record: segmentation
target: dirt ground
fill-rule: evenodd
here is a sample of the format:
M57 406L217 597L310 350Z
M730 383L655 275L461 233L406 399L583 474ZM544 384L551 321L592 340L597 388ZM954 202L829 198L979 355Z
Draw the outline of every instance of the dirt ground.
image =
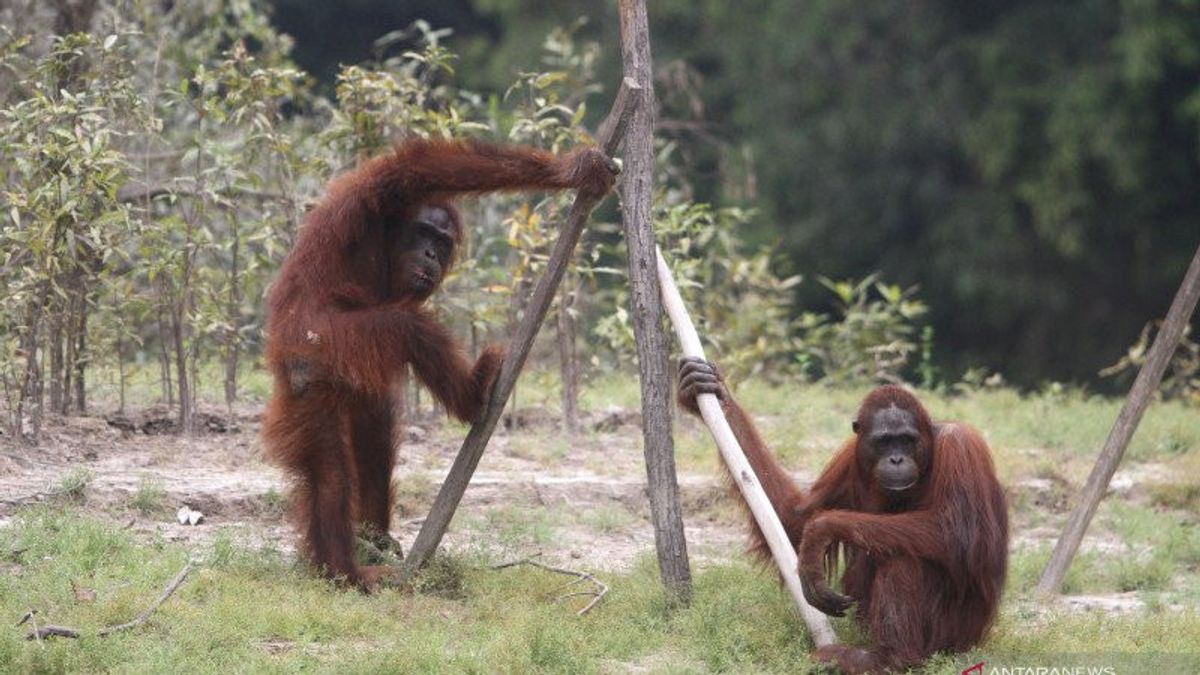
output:
M156 406L125 416L51 418L38 448L22 448L0 444L0 527L22 506L61 498L63 478L83 468L90 477L85 496L85 509L119 527L189 545L206 546L222 530L235 532L238 540L249 545L269 543L288 554L294 551L294 535L284 516L285 481L282 473L263 459L259 437L259 406L247 404L235 410L234 418L204 409L198 433L189 438L175 433L170 411ZM519 412L515 430L498 428L443 543L451 550L474 546L496 522L495 511L503 514L524 508L537 514L551 531L509 542L527 554L543 552L549 559L574 560L577 566L620 570L654 547L640 446L640 417L636 412L614 409L589 414L583 419L584 433L569 442L560 433L553 417L536 409ZM400 484L400 508L391 533L407 547L415 538L425 512L458 450L463 429L452 427L430 413L405 426L395 475ZM744 542L735 517L711 517L690 518L686 534L696 562L735 556ZM724 488L718 476L681 474L679 478L684 506L700 512L722 499ZM198 525L180 525L174 516L181 505L202 512L205 519ZM153 492L162 508L134 508L139 492Z
M259 438L260 404L243 404L231 418L223 411L201 410L199 430L192 438L175 433L170 410L154 406L130 414L49 419L42 444L35 448L18 447L0 438L0 528L23 506L62 498L63 477L85 469L90 479L81 503L91 514L150 539L160 538L197 548L207 547L220 532L250 547L271 546L291 556L296 538L285 517L286 484L281 473L263 460ZM589 570L622 570L654 549L641 451L640 415L635 411L616 408L584 414L582 433L571 441L562 435L552 412L526 408L496 432L442 545L455 552L482 548L508 559L542 554L544 560ZM391 532L408 550L460 444L464 430L429 412L409 423L403 431L396 470L400 496ZM679 476L689 553L694 566L730 561L741 554L745 539L740 512L726 496L722 476L682 472ZM1037 510L1053 516L1033 527L1022 527L1019 516L1014 522L1013 549L1052 544L1066 515L1069 486L1031 478L1009 488L1010 496L1031 500ZM1062 598L1059 606L1069 610L1140 611L1145 606L1135 593ZM1122 549L1124 544L1102 533L1092 533L1083 548ZM197 525L178 524L175 513L182 505L201 512L205 518ZM1117 493L1136 481L1119 472L1112 486ZM795 476L804 485L816 476Z

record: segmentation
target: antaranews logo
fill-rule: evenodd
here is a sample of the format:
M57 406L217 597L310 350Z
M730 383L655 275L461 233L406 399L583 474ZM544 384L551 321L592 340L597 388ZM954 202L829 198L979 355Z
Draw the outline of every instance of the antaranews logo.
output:
M1095 666L1077 665L1055 666L1042 666L1008 665L987 667L987 661L981 661L961 671L961 675L1118 675L1115 666Z
M1178 673L1200 673L1200 649L1190 652L1104 652L1082 653L1034 653L1014 654L982 653L971 655L972 660L980 659L971 665L957 666L949 672L956 672L962 675L1126 675L1146 673L1160 673L1164 675Z

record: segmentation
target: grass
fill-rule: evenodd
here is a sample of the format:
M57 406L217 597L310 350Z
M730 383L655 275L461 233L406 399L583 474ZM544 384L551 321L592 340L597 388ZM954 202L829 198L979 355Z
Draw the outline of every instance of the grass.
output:
M423 472L413 472L393 480L394 511L397 516L403 518L409 518L422 516L426 513L431 505L439 487Z
M247 549L220 535L208 550L190 551L160 542L145 543L69 507L28 508L0 532L0 549L16 568L0 577L0 616L16 618L35 607L40 621L69 625L89 632L130 619L144 609L191 556L198 563L190 578L144 626L105 639L47 640L42 646L22 639L25 628L0 630L0 672L259 672L263 671L414 672L808 672L810 646L787 595L779 591L772 577L739 561L697 570L693 602L686 608L674 607L659 585L652 560L645 558L631 571L599 574L613 590L591 614L579 618L573 613L586 599L559 600L563 578L534 568L489 569L494 560L481 556L442 557L420 581L414 594L389 589L368 597L312 578L273 549ZM1194 652L1200 641L1200 616L1194 611L1152 611L1142 615L1046 615L1030 610L1028 600L1018 597L1009 602L986 650L934 659L923 672L961 669L978 659L1058 653L1111 655L1127 652L1153 655ZM70 582L96 590L95 601L79 602ZM836 622L841 635L854 635L846 619Z
M577 515L578 520L593 530L604 533L611 533L619 531L639 520L638 516L632 513L620 504L616 504L606 504L593 508L586 509Z
M160 515L166 511L166 493L159 481L150 477L144 476L139 479L137 487L128 500L128 506L144 516Z
M85 468L80 467L76 467L67 472L60 481L58 487L58 493L69 499L76 500L83 500L86 496L86 490L94 478L92 472Z
M536 672L598 673L809 672L811 645L790 601L774 580L731 552L694 568L694 600L688 608L676 607L662 590L650 552L631 569L597 571L612 591L588 616L575 616L587 597L561 599L563 577L527 567L492 571L491 565L540 550L556 554L581 545L566 532L618 537L647 525L644 514L624 504L502 503L460 512L451 527L465 535L466 548L437 560L409 592L388 590L367 597L314 579L286 554L237 529L220 530L211 543L189 550L159 534L125 530L82 504L94 477L78 468L61 479L57 491L75 497L22 508L0 529L0 620L16 620L33 607L39 619L92 631L137 616L190 557L197 566L184 586L142 627L104 639L52 640L41 645L21 639L27 627L0 629L0 672ZM1155 402L1144 418L1121 469L1127 487L1115 489L1101 506L1064 584L1067 594L1133 597L1143 603L1129 611L1074 612L1048 605L1033 589L1121 402L1061 388L1025 394L999 388L960 395L920 392L935 418L966 420L984 431L1010 498L1014 542L1002 615L988 643L969 654L936 657L919 672L958 672L980 660L1017 666L1119 665L1118 672L1200 672L1200 516L1200 410L1180 404ZM774 387L750 382L735 392L785 465L814 477L845 437L864 388ZM511 456L556 467L567 448L552 423L559 396L553 377L534 371L519 385L521 406L541 407L550 421L508 435ZM677 415L676 458L681 473L713 475L719 470L709 435L695 420ZM621 373L592 378L583 390L584 411L638 407L637 379ZM739 510L714 487L688 495L683 506L688 524L739 522ZM423 515L437 487L420 471L397 483L399 517ZM628 429L598 439L597 474L624 452L640 457L640 435ZM162 485L144 479L124 505L145 515L165 509ZM446 424L428 430L438 440L461 439L463 426ZM281 513L284 497L273 489L262 496L263 509ZM849 620L837 620L838 635L853 642L857 633ZM71 585L97 591L93 601L78 600ZM247 392L264 384L252 374Z

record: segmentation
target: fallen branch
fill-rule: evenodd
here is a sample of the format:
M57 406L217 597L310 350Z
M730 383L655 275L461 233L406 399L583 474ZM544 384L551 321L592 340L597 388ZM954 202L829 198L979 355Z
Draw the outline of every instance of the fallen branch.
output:
M31 503L41 501L46 498L54 498L66 496L70 496L77 491L73 489L59 488L41 491L13 498L6 498L0 499L0 504L6 504L14 506L22 506Z
M576 577L575 579L555 590L564 589L583 582L591 582L598 588L594 591L579 591L558 595L556 602L573 597L588 596L593 599L585 606L576 612L578 616L583 616L596 606L609 591L609 587L590 573L567 569L545 564L529 558L499 564L492 567L493 571L517 566L526 565L541 569L549 572Z
M100 637L105 637L114 633L130 629L145 623L149 618L184 582L193 567L189 561L164 589L162 593L156 601L138 616L129 622L104 628L96 634ZM47 625L38 628L32 610L26 616L34 621L34 629L26 636L26 640L39 640L43 638L54 637L79 638L82 634L79 630L65 626Z
M33 632L40 647L44 649L45 646L41 638L36 617L37 610L30 608L27 612L17 623L16 626L19 627L28 621L32 622Z
M703 419L713 436L722 457L767 542L785 585L791 593L810 632L816 645L820 647L836 643L836 636L826 616L807 603L802 590L798 573L798 557L776 513L727 421L716 396L711 394L701 394L696 399ZM665 306L679 339L684 356L704 359L705 355L698 335L683 302L670 270L660 251L656 249L658 274Z

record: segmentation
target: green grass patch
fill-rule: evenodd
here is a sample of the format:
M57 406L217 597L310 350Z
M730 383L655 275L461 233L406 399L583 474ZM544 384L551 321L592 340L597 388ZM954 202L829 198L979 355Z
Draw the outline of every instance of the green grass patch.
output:
M66 498L73 500L81 501L85 499L87 489L94 478L94 474L88 469L81 467L75 467L67 472L60 481L57 489L59 494Z
M92 474L76 469L48 488L68 497L21 509L0 531L0 620L38 609L38 621L71 625L89 633L130 619L146 608L189 557L198 565L186 583L143 627L105 639L53 640L42 646L22 640L26 627L0 630L0 672L488 672L605 673L810 672L810 643L787 594L778 588L773 575L753 568L741 558L695 566L694 603L680 609L664 594L649 552L631 571L598 571L611 593L587 617L575 616L587 597L562 598L564 577L526 566L494 571L490 566L538 551L565 553L564 529L615 536L644 522L644 514L620 505L542 506L503 503L460 512L453 525L467 551L437 559L409 593L389 589L368 597L315 579L288 555L234 528L222 530L201 550L188 550L156 534L137 534L82 514L79 505L92 483ZM1033 591L1054 541L1121 403L1062 387L1026 394L1000 388L955 395L919 391L935 418L969 421L987 437L1009 495L1015 542L1001 616L989 643L967 655L937 657L920 672L957 672L976 662L1042 654L1153 655L1195 653L1200 642L1200 410L1177 403L1156 402L1148 409L1121 470L1134 484L1107 495L1067 576L1063 591L1073 594L1133 593L1146 607L1131 614L1103 611L1074 614L1051 610ZM787 467L814 477L849 434L850 420L868 387L774 386L742 382L735 393ZM553 420L559 390L552 372L534 372L522 377L518 403L551 411L508 435L512 455L555 466L568 448ZM681 472L719 476L718 456L706 429L691 419L676 421L676 460ZM638 379L627 372L592 376L581 392L584 412L638 407ZM741 513L715 486L684 494L687 522L741 522ZM414 472L396 484L400 516L423 516L436 489L425 472ZM604 436L583 466L602 474L614 452L640 456L638 434L630 427ZM144 478L124 504L148 516L169 512L161 484ZM461 439L465 426L445 423L428 429L433 439ZM261 496L264 511L281 516L285 498L275 490ZM834 622L843 640L861 640L850 619ZM148 367L144 393L154 398L158 371ZM95 590L95 600L80 601L72 587ZM267 380L256 375L244 381L244 391L258 386ZM1023 666L1054 666L1056 662L1016 661Z
M135 491L129 496L128 503L129 507L144 516L153 516L166 514L167 508L167 495L160 482L154 478L143 476L139 481Z
M67 508L25 508L0 534L0 552L11 552L14 568L0 577L0 615L16 619L34 607L40 619L85 630L83 640L48 640L41 646L23 639L25 627L0 631L0 672L259 672L263 671L596 673L609 672L812 672L811 645L789 599L771 576L740 561L696 570L693 602L686 608L674 606L661 588L654 563L647 556L630 572L599 572L612 591L588 616L574 615L587 598L562 598L564 577L527 566L493 570L494 558L473 555L440 557L411 592L387 590L368 596L317 580L273 549L245 548L223 533L209 549L192 551L159 541L147 542ZM970 655L940 656L920 672L935 672L1009 654L1128 652L1147 655L1193 651L1200 642L1200 617L1192 610L1161 610L1142 615L1047 615L1029 610L1028 601L1010 600L989 644ZM190 556L197 564L189 579L143 626L103 639L89 636L101 627L129 620L149 605ZM71 584L96 590L96 600L81 603ZM843 638L858 639L848 619L835 623Z

